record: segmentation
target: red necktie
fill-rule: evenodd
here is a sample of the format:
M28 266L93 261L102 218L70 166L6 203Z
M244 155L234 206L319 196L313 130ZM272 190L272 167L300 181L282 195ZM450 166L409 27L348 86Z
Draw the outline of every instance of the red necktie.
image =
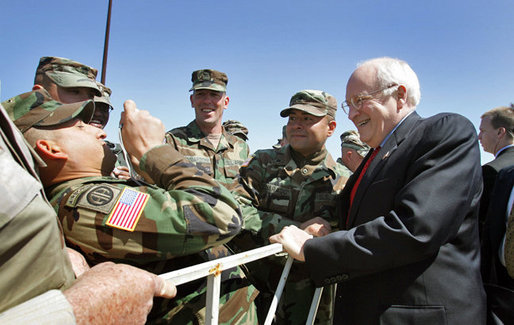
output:
M378 153L381 147L380 146L376 148L375 148L368 160L366 162L362 169L360 174L352 189L350 196L350 203L346 222L346 226L348 226L348 221L355 194L358 187L364 175L370 164L375 157Z

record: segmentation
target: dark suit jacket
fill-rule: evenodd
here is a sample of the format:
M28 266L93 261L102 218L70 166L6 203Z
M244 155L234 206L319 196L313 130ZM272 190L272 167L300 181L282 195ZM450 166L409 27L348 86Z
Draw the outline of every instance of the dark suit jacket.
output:
M500 170L496 179L495 184L491 192L489 207L482 235L482 250L481 254L482 262L482 276L487 295L488 314L493 312L506 324L514 324L514 280L508 274L506 269L499 260L498 253L504 236L506 231L506 213L510 196L514 183L514 165L511 165ZM488 324L494 324L495 322L488 318Z
M335 324L393 324L439 324L454 325L485 324L485 298L479 270L479 246L477 220L478 206L482 189L479 148L475 129L469 121L460 115L444 113L423 120L414 111L394 132L370 165L359 186L349 215L347 231L341 231L307 241L304 248L306 262L313 280L320 286L339 282L338 288L341 298L336 307L337 318ZM342 194L343 226L347 215L350 191L364 163L349 180Z
M497 176L500 170L509 166L514 165L514 147L509 147L500 153L495 159L488 163L482 166L482 170L484 187L480 205L480 215L479 213L480 224L483 228L488 211L489 203L491 199L491 195L495 182Z

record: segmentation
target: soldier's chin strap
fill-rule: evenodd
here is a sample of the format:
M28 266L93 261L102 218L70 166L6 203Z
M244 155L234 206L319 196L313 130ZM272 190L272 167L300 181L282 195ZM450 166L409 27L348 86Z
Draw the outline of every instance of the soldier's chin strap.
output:
M139 175L137 175L131 162L130 157L125 148L123 142L122 133L123 123L120 122L118 131L120 146L122 150L123 154L123 156L127 164L127 165L131 179L135 181L138 185L142 185L138 180Z

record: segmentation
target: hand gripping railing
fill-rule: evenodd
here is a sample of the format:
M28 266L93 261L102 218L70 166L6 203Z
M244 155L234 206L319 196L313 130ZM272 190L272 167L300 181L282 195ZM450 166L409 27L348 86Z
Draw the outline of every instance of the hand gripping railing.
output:
M171 281L176 286L205 277L207 277L206 325L218 325L219 302L221 279L221 272L227 269L263 258L283 251L282 245L277 243L234 255L199 264L159 275L162 278L167 281ZM271 324L275 312L293 261L293 257L288 257L265 321L265 325ZM316 314L323 288L317 288L315 292L306 324L313 324Z

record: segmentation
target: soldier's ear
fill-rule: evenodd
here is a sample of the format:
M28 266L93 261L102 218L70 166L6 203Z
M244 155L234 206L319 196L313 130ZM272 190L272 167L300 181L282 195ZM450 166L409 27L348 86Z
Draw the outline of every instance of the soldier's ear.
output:
M35 90L39 90L44 88L43 86L39 84L35 84L32 89L33 91Z
M328 135L327 133L328 137L329 137L334 133L336 128L336 124L337 124L335 120L332 120L328 122Z
M43 159L58 160L67 160L68 156L54 141L41 139L36 141L36 151Z

